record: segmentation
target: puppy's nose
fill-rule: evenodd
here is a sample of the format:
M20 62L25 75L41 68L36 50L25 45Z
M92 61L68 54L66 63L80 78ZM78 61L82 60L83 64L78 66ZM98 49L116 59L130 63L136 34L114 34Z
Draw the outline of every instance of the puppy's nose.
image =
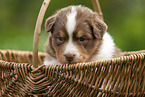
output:
M69 54L64 54L65 57L68 62L70 62L74 60L75 55L73 54L67 53Z

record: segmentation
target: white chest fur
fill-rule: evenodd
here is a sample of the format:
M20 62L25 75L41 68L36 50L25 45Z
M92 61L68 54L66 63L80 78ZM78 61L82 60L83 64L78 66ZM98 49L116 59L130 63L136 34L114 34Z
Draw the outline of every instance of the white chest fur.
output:
M97 53L96 51L96 55L92 58L91 59L90 61L104 60L106 60L112 58L113 58L113 54L115 53L115 44L112 38L108 32L106 32L103 37L103 42L100 47L98 51Z

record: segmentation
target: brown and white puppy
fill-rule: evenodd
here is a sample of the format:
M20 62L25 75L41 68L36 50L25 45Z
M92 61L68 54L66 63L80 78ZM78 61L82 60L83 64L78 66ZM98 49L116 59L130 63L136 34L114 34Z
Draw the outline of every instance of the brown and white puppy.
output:
M46 65L53 64L70 64L84 62L102 60L108 60L106 59L117 57L121 55L120 49L116 48L116 47L112 38L106 31L107 30L107 26L99 17L97 13L86 7L80 6L70 6L65 8L64 8L59 11L54 15L50 17L46 20L45 27L46 32L51 32L48 38L48 40L46 44L46 49L47 55L44 61L45 66Z

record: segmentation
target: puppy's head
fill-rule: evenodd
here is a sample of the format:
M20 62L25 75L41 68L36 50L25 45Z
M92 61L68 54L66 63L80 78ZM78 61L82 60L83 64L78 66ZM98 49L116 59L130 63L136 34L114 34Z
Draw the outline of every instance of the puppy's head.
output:
M95 55L102 41L103 36L107 29L107 25L101 20L97 14L88 8L80 6L70 6L65 8L64 8L59 11L54 15L50 17L46 20L45 27L46 32L51 32L46 46L46 52L50 54L51 56L56 57L59 62L63 64L72 63L84 62L89 60L89 59L93 57L94 53Z

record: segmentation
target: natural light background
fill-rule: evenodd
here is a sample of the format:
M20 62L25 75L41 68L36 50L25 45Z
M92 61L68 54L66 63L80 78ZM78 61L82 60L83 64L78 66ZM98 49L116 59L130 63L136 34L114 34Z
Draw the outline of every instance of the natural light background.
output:
M108 26L108 30L114 39L115 42L118 47L122 49L122 51L130 51L141 50L145 49L145 0L100 0L100 2L104 16L104 19ZM33 47L33 34L37 17L38 14L43 0L0 0L0 49L22 50L25 51L32 51ZM64 7L71 5L80 5L80 4L88 7L92 9L92 7L91 0L51 0L50 4L44 18L44 20L51 15L52 15L58 10ZM49 33L45 33L44 28L44 23L43 21L42 30L39 46L39 51L43 51L44 47L44 44L47 39Z

